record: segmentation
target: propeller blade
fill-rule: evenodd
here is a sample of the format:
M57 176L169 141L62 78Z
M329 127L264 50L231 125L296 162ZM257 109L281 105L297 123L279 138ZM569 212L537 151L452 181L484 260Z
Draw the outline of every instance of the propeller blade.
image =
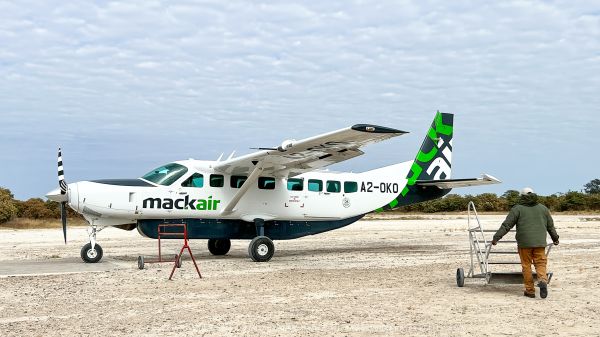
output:
M67 184L64 178L64 171L62 157L61 148L59 148L58 151L58 177L61 194L66 194L68 189Z
M64 171L62 157L62 152L60 147L58 150L58 161L57 159L58 167L58 177L60 190L60 194L64 196L64 200L60 202L60 207L62 227L65 244L67 243L66 226L67 228L67 211L66 207L67 203L65 200L68 200L67 191L68 193L68 186L64 178Z
M66 202L61 202L60 205L62 226L65 244L67 243L66 229L67 223L67 215Z

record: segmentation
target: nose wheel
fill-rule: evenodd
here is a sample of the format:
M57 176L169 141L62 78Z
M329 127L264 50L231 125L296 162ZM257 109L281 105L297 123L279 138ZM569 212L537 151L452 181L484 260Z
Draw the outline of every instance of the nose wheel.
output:
M94 247L92 249L92 245L91 243L87 243L82 247L81 252L81 257L84 262L89 263L96 263L100 261L102 259L103 255L103 251L100 245L96 243Z
M103 251L100 245L96 243L96 236L97 232L99 232L105 228L103 227L99 228L92 222L88 228L88 233L90 242L84 245L81 250L80 254L83 261L87 263L97 263L102 259L103 255Z

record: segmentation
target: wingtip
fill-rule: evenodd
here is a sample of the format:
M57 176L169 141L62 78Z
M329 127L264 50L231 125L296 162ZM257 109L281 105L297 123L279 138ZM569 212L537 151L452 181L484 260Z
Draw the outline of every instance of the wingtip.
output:
M356 131L366 132L373 133L390 133L405 134L409 132L405 131L404 131L392 128L375 125L369 124L355 124L350 128Z
M490 181L494 183L502 183L502 181L491 175L487 174L483 173L485 174L482 174L482 179L485 180Z

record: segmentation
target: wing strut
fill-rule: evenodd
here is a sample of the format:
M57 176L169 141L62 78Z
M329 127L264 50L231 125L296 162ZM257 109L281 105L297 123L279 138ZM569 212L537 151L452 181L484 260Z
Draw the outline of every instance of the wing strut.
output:
M237 204L245 194L250 187L257 181L260 174L263 170L263 162L261 161L256 164L254 169L247 179L240 188L225 208L221 212L222 215L227 215L231 213Z

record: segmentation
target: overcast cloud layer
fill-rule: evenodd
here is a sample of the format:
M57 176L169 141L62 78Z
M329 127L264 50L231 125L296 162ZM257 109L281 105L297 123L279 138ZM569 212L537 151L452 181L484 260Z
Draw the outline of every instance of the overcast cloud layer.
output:
M246 153L251 146L273 146L288 138L298 139L358 123L375 123L412 132L408 135L366 148L367 155L338 165L332 169L360 171L413 159L436 110L455 113L453 177L474 177L485 171L505 181L502 185L456 190L460 193L496 192L530 186L543 194L579 189L589 180L600 177L597 130L600 125L600 5L593 1L377 1L251 2L211 0L195 2L133 0L106 2L74 1L0 2L0 186L9 187L18 198L38 197L56 186L56 147L63 146L67 180L138 177L157 165L179 159L216 159L221 152Z

